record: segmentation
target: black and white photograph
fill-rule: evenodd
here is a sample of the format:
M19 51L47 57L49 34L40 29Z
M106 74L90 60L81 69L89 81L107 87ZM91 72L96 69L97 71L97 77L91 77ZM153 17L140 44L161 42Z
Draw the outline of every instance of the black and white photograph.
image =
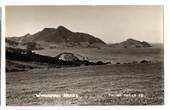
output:
M6 106L73 106L103 106L134 105L164 105L164 38L163 21L164 15L163 11L164 7L161 5L97 5L93 6L87 5L49 6L16 6L5 6L5 28L6 76Z

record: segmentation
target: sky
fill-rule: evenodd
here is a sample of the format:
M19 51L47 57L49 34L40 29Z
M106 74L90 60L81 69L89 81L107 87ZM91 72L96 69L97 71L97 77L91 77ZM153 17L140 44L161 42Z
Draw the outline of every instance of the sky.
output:
M128 5L120 6L115 6L6 6L6 37L22 36L28 33L33 34L40 31L44 28L56 28L61 25L65 27L74 32L82 32L90 34L101 39L107 43L114 43L123 41L129 38L133 38L141 41L145 41L155 43L163 43L163 6L149 6L151 5L143 6L132 6Z

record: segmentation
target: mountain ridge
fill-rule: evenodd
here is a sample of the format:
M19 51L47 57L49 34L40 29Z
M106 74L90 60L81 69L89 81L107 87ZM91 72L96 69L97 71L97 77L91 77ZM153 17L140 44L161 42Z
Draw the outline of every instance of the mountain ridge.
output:
M25 42L42 41L54 43L71 43L88 42L90 44L97 43L102 44L106 44L105 42L98 38L86 33L78 32L73 32L63 26L59 26L58 28L45 28L42 30L32 35L28 34L25 35L17 38L12 38L12 37L8 39L14 40L17 39L17 41L20 40L25 43Z
M58 26L58 28L44 28L40 31L36 33L31 35L32 34L28 33L22 36L18 37L10 37L6 38L7 46L11 46L12 48L12 45L16 47L21 47L27 49L25 48L34 49L38 49L53 48L60 47L58 48L69 47L85 47L96 48L100 49L102 47L106 47L111 46L109 47L128 48L133 48L148 47L152 47L149 43L144 41L140 41L130 38L124 41L119 43L111 44L111 45L106 43L100 39L91 35L87 33L78 32L74 32L70 30L63 26Z

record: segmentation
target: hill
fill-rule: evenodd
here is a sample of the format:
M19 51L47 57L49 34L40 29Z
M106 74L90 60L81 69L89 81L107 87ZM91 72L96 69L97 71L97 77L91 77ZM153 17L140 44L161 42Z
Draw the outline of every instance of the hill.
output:
M42 45L42 47L45 47L46 44L60 45L63 44L71 47L74 46L82 46L86 47L91 46L105 45L106 43L100 39L93 36L89 34L85 33L77 32L73 32L63 26L59 26L58 28L44 28L43 30L32 35L31 34L27 34L23 36L19 37L11 37L6 39L8 39L7 43L10 39L10 41L13 41L21 43L21 44L30 42L34 42L38 44Z
M127 40L119 43L113 44L111 44L111 47L115 47L128 48L134 48L147 47L152 47L148 42L135 40L136 39L127 39Z

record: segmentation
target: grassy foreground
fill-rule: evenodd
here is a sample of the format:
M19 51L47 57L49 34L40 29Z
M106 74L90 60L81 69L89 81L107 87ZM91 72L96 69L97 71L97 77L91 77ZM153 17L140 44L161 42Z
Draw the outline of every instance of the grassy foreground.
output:
M150 64L128 64L112 65L90 66L73 67L61 68L55 68L33 69L28 71L20 72L7 72L6 78L7 88L7 105L156 105L164 103L164 80L163 63L152 63ZM49 98L41 97L36 97L36 94L61 94L59 95L68 94L76 94L79 96L74 98L64 97L54 97L56 98L48 97Z

